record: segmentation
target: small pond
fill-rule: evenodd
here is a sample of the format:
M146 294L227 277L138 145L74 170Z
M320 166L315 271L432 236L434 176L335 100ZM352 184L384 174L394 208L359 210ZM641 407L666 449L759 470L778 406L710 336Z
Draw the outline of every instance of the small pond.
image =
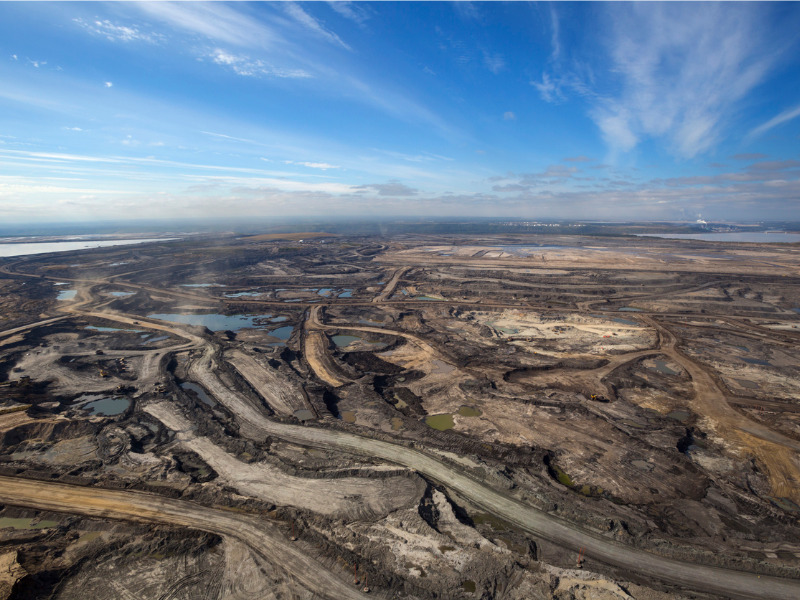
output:
M351 298L353 290L351 289L347 289L342 292L342 293L337 296L340 298Z
M306 409L301 409L294 411L293 416L299 420L304 422L309 420L313 420L315 417L314 413L310 410Z
M247 297L257 297L263 295L263 292L243 291L245 292L231 293L224 293L224 297L230 298Z
M118 291L114 291L109 293L111 294L109 295L116 297L125 297L130 296L134 294L133 292Z
M82 410L85 410L93 414L101 416L114 416L123 413L130 405L130 400L126 398L114 397L108 397L101 394L89 394L78 397L74 404Z
M147 315L149 318L173 322L198 326L204 326L213 331L227 331L225 330L237 331L244 328L263 328L267 325L256 323L258 321L264 321L270 318L272 314L256 315L225 315L212 313L202 314L155 313Z
M101 332L125 332L140 333L144 330L134 329L128 329L109 327L104 327L88 325L84 329L96 331Z
M655 359L655 369L664 374L671 375L678 375L680 374L667 366L665 360Z
M295 327L290 325L291 326L286 326L270 331L268 334L284 341L287 341L291 335Z
M618 311L623 312L643 312L643 310L638 308L630 307L622 307L618 309Z
M331 338L335 344L339 348L346 347L352 343L361 339L360 337L349 335L335 335Z
M66 300L70 300L74 299L77 294L77 290L61 290L57 296L57 300L65 301Z
M197 395L200 400L206 404L213 407L216 403L206 392L203 388L196 384L191 382L184 382L179 385L182 389L190 391Z
M195 284L180 284L181 287L197 288L220 287L226 287L222 284L212 283L197 283Z
M440 431L444 431L454 428L454 422L452 414L439 414L437 415L430 415L425 419L425 423L430 427Z

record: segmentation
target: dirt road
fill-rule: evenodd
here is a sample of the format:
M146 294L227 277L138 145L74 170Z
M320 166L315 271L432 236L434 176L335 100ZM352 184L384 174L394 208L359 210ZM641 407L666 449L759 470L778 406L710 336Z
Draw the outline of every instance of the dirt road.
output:
M313 550L300 543L291 543L274 523L250 515L210 508L193 503L141 492L79 487L49 482L35 481L0 476L0 502L36 509L70 513L102 518L150 522L187 527L237 539L245 544L267 560L283 569L303 585L320 597L335 600L364 598L360 590L338 578L310 556Z

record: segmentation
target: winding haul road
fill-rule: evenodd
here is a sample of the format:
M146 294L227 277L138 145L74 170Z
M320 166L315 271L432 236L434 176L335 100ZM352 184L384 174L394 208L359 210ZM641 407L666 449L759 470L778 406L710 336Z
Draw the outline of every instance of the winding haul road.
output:
M148 322L137 316L106 312L82 312L72 305L72 312L86 315L166 331L188 340L181 348L204 347L204 356L194 361L189 370L193 377L234 414L250 435L273 436L293 443L377 458L415 470L455 491L483 509L534 535L571 548L585 547L585 556L646 578L735 599L769 598L779 600L795 600L800 597L800 581L763 576L680 561L653 554L606 538L539 510L490 487L459 469L421 451L398 444L335 430L288 425L271 421L246 399L224 385L216 375L216 351L210 342L181 328ZM363 596L281 538L274 526L252 517L138 492L91 489L0 476L0 501L46 510L65 511L109 518L144 520L188 527L230 536L241 540L265 558L290 570L303 584L329 598L355 598Z
M284 569L309 589L330 600L348 599L363 600L363 594L337 577L303 551L302 547L287 540L279 528L267 520L244 514L201 506L194 503L131 490L122 491L80 487L55 483L0 476L0 502L42 510L74 513L93 517L139 521L191 528L237 539L268 561Z

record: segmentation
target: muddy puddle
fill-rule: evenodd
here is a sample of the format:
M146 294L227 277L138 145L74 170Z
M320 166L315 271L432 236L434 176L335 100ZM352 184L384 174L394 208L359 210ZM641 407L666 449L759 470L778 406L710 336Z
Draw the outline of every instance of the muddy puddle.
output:
M346 422L349 423L355 423L356 421L355 411L344 411L342 412L341 413L341 419Z
M310 410L306 409L301 409L294 411L293 416L299 420L304 422L309 420L313 420L315 417L314 413Z
M433 297L424 295L422 296L417 296L413 298L414 300L433 301L443 301L444 299L443 298Z
M203 388L196 384L191 382L184 382L179 385L182 389L190 391L194 393L201 401L210 406L216 405L215 400L211 398Z
M482 412L478 409L470 406L461 406L457 412L458 415L465 417L478 417L482 415Z
M632 307L622 307L618 309L618 311L623 312L643 312L643 310L638 308Z
M352 298L352 294L353 290L351 289L345 289L343 292L338 295L338 298Z
M679 410L674 410L668 413L666 417L682 423L684 423L689 420L691 416L690 412L686 410L682 410L678 409Z
M759 389L760 387L758 383L748 380L735 378L734 380L742 387L746 389Z
M116 297L126 297L130 296L134 294L133 292L119 291L111 291L113 292L109 292L109 295Z
M56 299L62 301L70 300L74 299L77 294L77 290L67 289L69 290L63 290L58 293Z
M741 360L748 364L763 366L772 366L772 364L766 360L754 358L746 357L737 357Z
M32 530L56 527L59 524L55 521L49 520L45 520L34 522L34 518L22 518L0 517L0 529L7 528L11 528L19 530Z
M262 321L266 321L272 316L271 314L255 315L225 315L213 313L197 314L156 313L147 315L148 319L149 318L184 324L207 327L210 331L237 331L244 328L254 328L263 329L267 325Z

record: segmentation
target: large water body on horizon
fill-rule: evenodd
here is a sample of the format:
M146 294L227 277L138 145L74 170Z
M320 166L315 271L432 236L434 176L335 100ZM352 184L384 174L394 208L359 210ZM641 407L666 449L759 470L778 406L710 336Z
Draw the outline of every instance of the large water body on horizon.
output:
M778 233L756 232L732 232L730 233L713 233L671 234L667 233L661 234L637 234L638 237L652 237L672 239L685 239L709 241L723 241L761 243L793 243L800 242L800 233Z
M145 239L88 240L53 242L26 242L4 243L0 244L0 258L69 251L123 245L130 245L154 242L161 242L175 240L180 238L149 238Z

